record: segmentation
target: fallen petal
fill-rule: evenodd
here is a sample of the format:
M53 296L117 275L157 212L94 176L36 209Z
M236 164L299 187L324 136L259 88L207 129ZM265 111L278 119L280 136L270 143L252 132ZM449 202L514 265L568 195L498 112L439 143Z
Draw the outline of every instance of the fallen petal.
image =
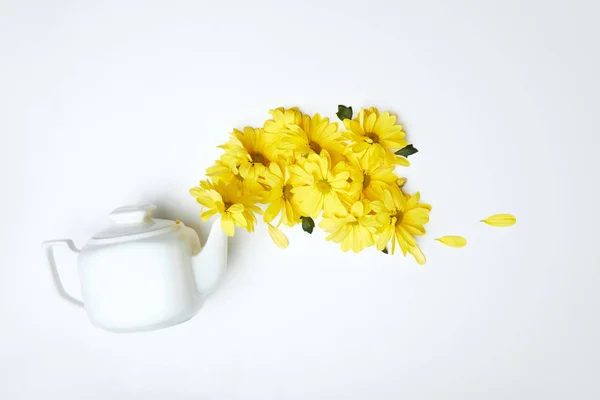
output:
M456 248L460 248L464 247L468 243L466 239L460 236L445 236L441 237L436 239L436 240L447 246Z
M480 221L492 226L497 227L507 227L516 224L516 219L513 215L509 214L497 214Z
M283 232L276 227L269 223L268 224L267 223L268 227L269 234L273 241L278 247L283 248L287 248L289 244L288 238L286 236Z

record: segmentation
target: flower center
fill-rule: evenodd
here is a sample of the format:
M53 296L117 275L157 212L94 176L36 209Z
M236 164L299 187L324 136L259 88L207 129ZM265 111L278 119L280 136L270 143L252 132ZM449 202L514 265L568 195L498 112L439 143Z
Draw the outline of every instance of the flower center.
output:
M267 159L262 154L258 153L255 153L250 155L253 163L260 163L266 166L267 164Z
M292 198L293 194L291 191L292 189L292 185L284 185L282 191L282 195L283 199L288 200L289 200Z
M323 179L324 180L319 180L316 184L317 189L322 193L324 194L328 194L331 190L331 186L328 181Z
M374 133L370 132L366 133L365 132L365 136L370 139L374 143L379 143L379 139L380 140L378 135Z
M396 212L394 216L396 217L396 225L400 225L402 222L404 213L400 210L396 210Z
M322 149L322 147L316 142L311 140L309 143L309 147L317 154L320 154Z
M224 202L224 209L227 211L233 204L229 202Z
M363 190L367 188L369 185L371 181L371 179L370 175L364 175L363 178Z

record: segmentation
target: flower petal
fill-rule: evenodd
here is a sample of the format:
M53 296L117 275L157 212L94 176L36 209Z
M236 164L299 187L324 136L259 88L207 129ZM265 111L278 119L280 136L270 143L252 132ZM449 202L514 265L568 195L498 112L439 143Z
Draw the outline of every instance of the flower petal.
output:
M374 126L376 122L377 118L377 116L373 113L372 113L366 118L364 128L366 133L367 132L374 132Z
M407 167L410 166L410 162L407 158L399 156L395 158L395 163L396 165L405 166Z
M306 184L311 184L313 181L313 177L302 168L298 165L290 165L289 168L290 172L298 179L303 183Z
M205 222L206 221L213 215L219 212L218 211L217 209L211 209L202 213L200 217L201 217L201 220Z
M226 210L226 211L230 213L242 213L245 209L243 205L244 204L237 203L232 205Z
M391 191L387 190L386 189L383 193L383 202L387 210L391 211L395 209L395 206L393 198Z
M351 208L351 214L356 217L361 217L364 213L364 206L362 202L358 201L353 204Z
M461 248L467 245L467 240L464 238L460 236L445 236L441 237L436 239L436 240L447 246L457 248Z
M232 219L229 215L225 214L224 213L221 217L221 227L228 237L229 236L234 236L235 228L234 223Z
M246 228L247 226L247 221L244 215L246 214L242 212L243 213L230 213L232 219L236 225Z
M392 237L393 235L393 228L391 225L387 225L380 234L377 241L377 249L379 250L383 250L386 246ZM393 253L393 246L392 248L392 255Z
M413 236L401 225L399 226L398 226L396 230L396 234L399 234L406 243L410 246L415 246L416 242Z
M265 211L264 216L264 221L268 223L275 219L279 213L281 209L282 201L284 201L280 198L277 198L269 205Z
M417 245L410 247L408 250L413 256L419 265L424 265L426 261L426 259L424 255L421 251L419 247Z
M492 226L497 227L507 227L516 224L516 217L510 214L497 214L480 221Z
M285 248L289 246L289 241L285 234L280 230L276 227L269 223L267 224L268 226L269 234L273 241L277 246L281 248Z
M370 144L364 141L359 141L361 142L358 142L352 146L352 149L354 153L358 153L362 152L366 150L370 147Z

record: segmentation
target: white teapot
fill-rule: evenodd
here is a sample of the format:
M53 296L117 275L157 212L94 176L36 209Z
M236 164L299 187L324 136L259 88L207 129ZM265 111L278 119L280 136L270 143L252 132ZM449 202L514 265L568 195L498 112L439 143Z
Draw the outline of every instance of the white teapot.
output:
M95 326L114 332L127 332L160 329L186 321L198 311L205 295L211 291L226 269L227 247L227 236L220 228L218 219L214 224L203 252L198 236L194 230L177 221L151 218L156 209L155 205L131 205L115 209L109 216L113 223L107 229L94 235L81 250L77 249L71 240L57 240L44 242L43 247L58 293L69 302L84 307L90 320ZM66 292L61 282L54 258L54 247L60 245L79 255L77 260L82 300L77 299Z

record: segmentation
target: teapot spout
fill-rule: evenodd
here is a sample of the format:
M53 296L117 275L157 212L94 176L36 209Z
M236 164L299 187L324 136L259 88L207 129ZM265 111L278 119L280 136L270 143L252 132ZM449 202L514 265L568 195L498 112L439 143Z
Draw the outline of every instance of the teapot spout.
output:
M220 217L214 222L205 245L200 252L193 256L192 260L194 275L198 292L203 295L207 295L211 293L217 285L226 270L227 260L228 237L223 231L220 226Z

